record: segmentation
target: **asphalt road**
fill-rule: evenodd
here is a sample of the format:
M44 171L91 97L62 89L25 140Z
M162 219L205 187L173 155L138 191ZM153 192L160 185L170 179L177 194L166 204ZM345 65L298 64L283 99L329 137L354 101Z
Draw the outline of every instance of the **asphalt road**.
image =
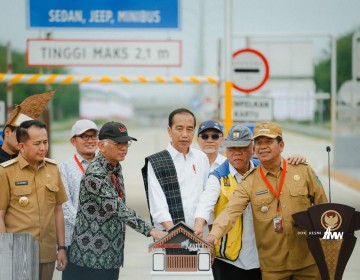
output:
M145 157L166 147L169 139L165 128L144 128L140 129L129 129L129 135L138 138L138 142L133 143L124 162L122 163L126 189L128 206L136 210L139 215L149 221L146 199L140 170L144 164ZM301 153L306 156L310 164L318 174L327 193L328 193L329 180L327 173L322 170L327 167L328 157L326 150L326 146L330 145L330 140L325 140L304 135L292 133L284 131L283 137L285 142L284 156ZM128 227L125 250L125 261L124 268L120 268L120 279L133 280L139 280L150 279L150 274L151 260L148 251L148 247L152 242L152 238L146 238ZM360 192L349 187L331 178L331 194L332 202L342 203L353 207L360 212ZM358 242L346 268L343 279L346 280L354 280L359 279L360 271L360 243ZM68 141L52 144L52 157L60 162L73 154L74 150ZM54 280L61 280L61 273L55 271ZM356 234L358 239L360 236L360 230ZM193 146L196 147L196 139Z

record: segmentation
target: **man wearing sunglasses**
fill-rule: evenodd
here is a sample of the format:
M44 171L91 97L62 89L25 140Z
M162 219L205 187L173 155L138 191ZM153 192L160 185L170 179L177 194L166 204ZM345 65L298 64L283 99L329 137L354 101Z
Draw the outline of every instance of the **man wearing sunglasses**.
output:
M60 164L59 168L64 186L69 200L62 205L64 213L65 223L65 241L67 249L69 249L74 229L75 222L78 204L79 202L80 182L86 169L95 156L98 142L98 131L97 126L93 121L86 119L82 119L75 122L75 123L72 127L70 137L70 143L75 147L75 153L66 160ZM70 273L73 268L72 264L69 262L62 274L62 279L67 280Z
M223 133L221 125L217 122L212 120L208 120L200 124L198 131L198 136L197 140L200 148L207 156L209 160L210 168L210 172L211 172L221 165L226 159L223 155L219 154L219 149L221 145L222 145L224 141L223 137Z

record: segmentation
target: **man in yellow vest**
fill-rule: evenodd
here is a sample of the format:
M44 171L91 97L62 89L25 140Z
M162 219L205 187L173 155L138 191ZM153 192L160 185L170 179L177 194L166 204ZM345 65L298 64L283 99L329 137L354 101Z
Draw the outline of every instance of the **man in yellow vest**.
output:
M195 214L195 232L198 234L207 220L208 224L211 220L211 213L213 209L215 217L218 216L225 207L230 197L237 187L243 175L251 169L258 165L258 160L251 160L253 153L252 133L248 127L241 125L235 125L230 129L228 134L225 139L224 144L226 151L227 160L214 171L210 176L207 183L206 190L202 195ZM261 275L252 222L251 206L246 209L244 216L239 217L231 231L220 240L215 248L217 257L212 267L215 280L224 279L261 279Z

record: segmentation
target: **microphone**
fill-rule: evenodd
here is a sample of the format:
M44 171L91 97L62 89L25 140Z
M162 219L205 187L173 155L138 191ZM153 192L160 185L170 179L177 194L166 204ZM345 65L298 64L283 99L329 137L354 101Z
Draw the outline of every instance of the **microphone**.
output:
M329 145L328 147L327 145L326 150L328 154L328 171L329 187L329 201L331 204L331 195L330 180L330 153L331 149Z

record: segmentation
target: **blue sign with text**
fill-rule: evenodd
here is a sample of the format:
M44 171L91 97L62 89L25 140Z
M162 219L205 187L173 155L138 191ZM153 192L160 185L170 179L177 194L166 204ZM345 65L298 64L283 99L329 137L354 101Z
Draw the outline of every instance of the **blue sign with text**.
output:
M28 0L28 28L120 28L133 29L137 28L150 29L175 29L179 28L179 0L50 0Z

